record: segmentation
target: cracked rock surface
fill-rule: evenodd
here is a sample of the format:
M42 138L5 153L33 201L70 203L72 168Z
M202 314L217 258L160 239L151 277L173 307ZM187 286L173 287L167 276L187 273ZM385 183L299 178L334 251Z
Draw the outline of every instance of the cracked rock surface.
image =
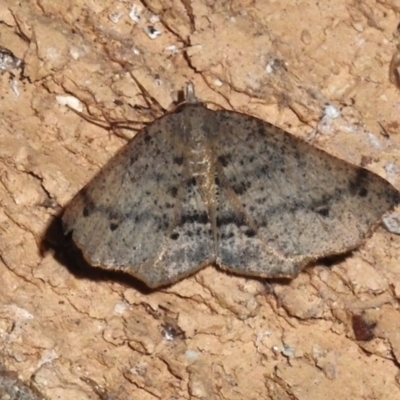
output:
M172 286L151 292L132 279L99 271L85 273L63 258L58 215L77 191L137 132L133 129L108 130L77 115L64 105L77 108L97 121L132 121L137 128L170 110L188 79L194 81L197 96L211 106L232 109L262 118L343 159L372 170L400 189L399 89L389 81L389 65L397 51L399 11L393 2L374 1L294 2L177 0L117 1L2 1L0 5L0 44L25 63L11 63L0 75L0 365L8 379L0 379L0 385L27 385L38 399L221 399L399 399L400 319L398 300L400 293L400 238L382 228L349 257L311 266L290 282L262 281L229 275L210 267Z

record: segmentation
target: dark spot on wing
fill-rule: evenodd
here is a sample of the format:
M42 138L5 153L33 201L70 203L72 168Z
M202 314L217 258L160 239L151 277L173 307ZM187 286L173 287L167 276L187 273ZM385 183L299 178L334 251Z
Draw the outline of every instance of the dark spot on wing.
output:
M318 214L324 217L328 217L329 215L330 209L327 207L320 207L320 208L315 210Z
M231 212L227 213L223 214L225 215L219 216L217 218L217 227L220 227L225 226L231 224L235 225L239 227L243 225L244 225L244 220L242 215L236 213Z
M248 237L251 238L255 236L256 235L256 231L253 229L250 228L248 229L243 233Z
M195 177L193 177L188 180L188 185L194 187L197 185L197 182Z
M220 162L223 167L227 167L230 161L230 156L228 155L222 155L218 157L218 161Z
M232 185L232 189L237 195L241 195L247 192L247 191L251 186L251 184L249 180L245 181L238 182Z
M178 188L176 187L172 187L170 188L169 188L167 193L173 197L174 198L176 198L178 190Z
M366 197L368 194L368 190L364 187L362 187L360 188L358 193L360 197Z
M111 222L109 226L110 230L113 231L114 231L118 228L119 224L112 222Z
M181 216L180 224L183 225L189 223L189 224L198 223L203 224L207 224L209 221L207 214L205 212L197 213L199 212L194 212L191 214L185 214Z
M177 240L179 237L179 233L175 232L170 235L170 239L175 240Z
M368 185L368 171L360 168L357 172L356 176L352 178L349 182L349 189L350 193L354 196L365 197L368 195L368 189L366 188Z
M175 164L180 166L181 165L183 164L183 157L175 157L173 161L174 161Z

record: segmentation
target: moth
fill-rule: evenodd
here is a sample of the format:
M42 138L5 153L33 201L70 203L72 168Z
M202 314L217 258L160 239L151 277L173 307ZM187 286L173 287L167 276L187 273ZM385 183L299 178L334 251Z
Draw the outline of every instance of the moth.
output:
M383 215L400 202L400 194L391 184L372 172L339 159L260 119L237 112L222 110L210 110L195 98L193 84L188 84L186 102L174 111L159 118L143 129L104 166L100 171L69 203L62 218L64 232L70 236L89 264L101 268L126 271L152 288L171 284L211 264L236 274L259 277L294 277L309 263L322 257L340 254L356 248L370 235L380 222Z

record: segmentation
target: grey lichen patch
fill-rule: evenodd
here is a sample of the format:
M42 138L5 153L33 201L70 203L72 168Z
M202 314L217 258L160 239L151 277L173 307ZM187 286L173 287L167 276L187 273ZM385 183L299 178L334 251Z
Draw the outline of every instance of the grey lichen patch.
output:
M23 382L18 378L18 374L15 372L6 371L2 370L4 371L0 371L0 399L5 400L46 400L44 396L40 394L37 390L31 387L30 385Z

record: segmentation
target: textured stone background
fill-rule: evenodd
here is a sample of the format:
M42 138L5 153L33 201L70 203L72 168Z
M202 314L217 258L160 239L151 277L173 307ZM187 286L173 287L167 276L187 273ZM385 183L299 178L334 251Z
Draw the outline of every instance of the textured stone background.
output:
M378 173L400 188L399 90L389 82L389 65L399 40L400 3L396 1L264 1L152 0L142 1L46 0L0 1L0 43L26 62L24 75L5 73L0 76L0 362L4 370L17 372L19 378L37 388L48 399L98 399L91 381L103 386L114 399L305 399L399 399L400 315L397 302L400 295L400 238L381 228L354 255L329 266L320 264L309 268L288 284L260 281L231 276L210 267L171 287L149 293L131 279L103 274L86 275L65 263L57 247L63 241L48 228L69 200L136 131L131 130L109 131L86 121L59 103L67 96L74 96L84 104L84 112L103 120L150 121L170 108L188 79L194 80L198 97L212 104L254 115L310 140L330 153ZM352 315L371 326L370 341L357 341L352 325ZM341 110L341 117L332 120L322 114L328 102ZM54 245L44 252L44 236Z

